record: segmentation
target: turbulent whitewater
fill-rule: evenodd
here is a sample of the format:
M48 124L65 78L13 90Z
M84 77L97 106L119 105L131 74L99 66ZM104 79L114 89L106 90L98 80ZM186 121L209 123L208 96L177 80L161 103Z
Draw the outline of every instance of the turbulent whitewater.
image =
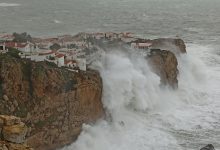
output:
M129 56L121 52L113 51L106 54L100 62L96 63L95 67L100 71L103 79L104 89L103 102L109 117L105 120L101 120L94 125L84 125L83 131L75 143L63 149L68 150L155 150L183 150L198 149L202 146L209 143L215 144L216 148L220 148L219 142L220 140L220 103L218 99L220 95L218 86L220 82L219 67L215 64L220 62L219 57L216 57L213 50L209 47L194 45L188 45L188 55L183 55L178 57L180 74L179 77L179 89L175 91L167 89L163 89L159 87L159 77L151 72L145 59L140 56Z
M216 149L220 149L220 56L220 47L219 43L220 35L220 17L219 0L121 0L119 1L109 0L20 0L0 1L0 19L3 20L0 25L0 31L10 33L14 31L19 32L27 32L33 35L43 35L72 34L80 32L113 31L119 32L128 31L152 39L160 37L174 37L177 35L187 42L187 55L182 55L178 57L179 81L179 87L175 92L168 89L161 89L159 86L159 77L150 71L146 61L141 57L129 57L125 54L112 52L105 55L101 61L97 63L94 67L100 71L103 79L104 89L103 102L109 117L105 120L101 120L95 124L91 125L84 125L83 131L76 142L63 149L72 150L164 150L197 150L208 143L212 143ZM20 7L7 7L11 3L15 4L19 3Z

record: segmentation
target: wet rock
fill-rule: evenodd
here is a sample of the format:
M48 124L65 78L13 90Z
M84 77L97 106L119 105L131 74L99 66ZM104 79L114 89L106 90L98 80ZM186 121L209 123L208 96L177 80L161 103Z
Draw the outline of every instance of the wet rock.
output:
M154 72L159 76L160 76L161 85L166 86L168 85L174 89L176 89L178 86L178 82L177 77L179 72L177 66L178 66L178 62L176 56L172 52L165 50L156 49L152 49L149 56L148 55L147 59L153 71Z
M214 146L212 144L208 144L208 145L200 149L201 150L215 150Z

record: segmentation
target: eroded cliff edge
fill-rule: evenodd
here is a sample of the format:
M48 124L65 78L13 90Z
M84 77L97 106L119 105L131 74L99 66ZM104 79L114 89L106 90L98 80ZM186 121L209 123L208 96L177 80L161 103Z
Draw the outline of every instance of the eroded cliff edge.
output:
M32 147L36 149L54 149L70 143L74 141L80 133L83 123L89 123L95 121L105 115L101 100L102 94L102 80L98 72L93 70L89 70L85 72L80 71L78 72L72 72L63 68L58 68L53 64L45 62L33 62L28 60L16 58L6 55L2 55L0 59L0 114L14 115L20 117L24 123L28 126L27 139L27 143Z
M58 148L75 141L78 135L80 134L83 123L90 123L104 116L104 111L101 100L102 96L102 81L98 72L93 70L73 72L63 68L58 68L54 64L46 62L38 62L38 63L23 59L17 58L6 54L4 55L0 55L0 114L14 115L22 118L22 120L27 126L27 143L32 147L36 149L45 150ZM186 48L184 42L180 39L158 39L154 40L145 40L148 42L152 42L152 48L147 58L147 60L152 67L152 69L160 78L162 85L167 85L177 89L178 83L178 61L176 56L186 52Z

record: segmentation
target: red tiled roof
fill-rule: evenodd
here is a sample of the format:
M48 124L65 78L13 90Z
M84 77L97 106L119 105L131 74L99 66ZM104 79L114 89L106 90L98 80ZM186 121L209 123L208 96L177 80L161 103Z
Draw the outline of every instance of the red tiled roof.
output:
M77 62L74 60L65 60L65 64L69 64L69 63L73 64Z
M70 60L65 60L65 62L63 63L68 64L73 62Z
M28 43L22 43L12 42L9 42L5 43L6 48L7 47L16 48L23 48L28 45L26 44Z
M40 56L45 55L49 55L55 53L54 51L50 51L52 52L43 53L39 53Z
M44 40L43 38L41 42L46 43L50 42L51 43L57 42L58 40L58 38L45 38Z
M56 57L59 58L66 56L63 54L57 54Z

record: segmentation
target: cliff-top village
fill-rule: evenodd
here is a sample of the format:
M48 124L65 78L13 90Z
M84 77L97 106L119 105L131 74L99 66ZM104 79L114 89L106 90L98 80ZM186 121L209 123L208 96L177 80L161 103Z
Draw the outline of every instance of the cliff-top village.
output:
M80 33L74 36L68 35L64 35L55 37L43 38L33 38L26 33L17 34L19 33L8 34L4 33L0 35L0 54L7 53L10 48L18 49L20 58L27 59L38 62L41 61L46 61L55 63L59 67L64 67L71 71L75 71L79 70L86 71L87 66L91 64L95 60L104 52L102 47L106 45L110 46L112 44L123 45L127 45L132 48L137 49L148 49L152 43L148 42L139 41L137 37L135 37L132 33L126 32L120 33L107 32L103 33Z

